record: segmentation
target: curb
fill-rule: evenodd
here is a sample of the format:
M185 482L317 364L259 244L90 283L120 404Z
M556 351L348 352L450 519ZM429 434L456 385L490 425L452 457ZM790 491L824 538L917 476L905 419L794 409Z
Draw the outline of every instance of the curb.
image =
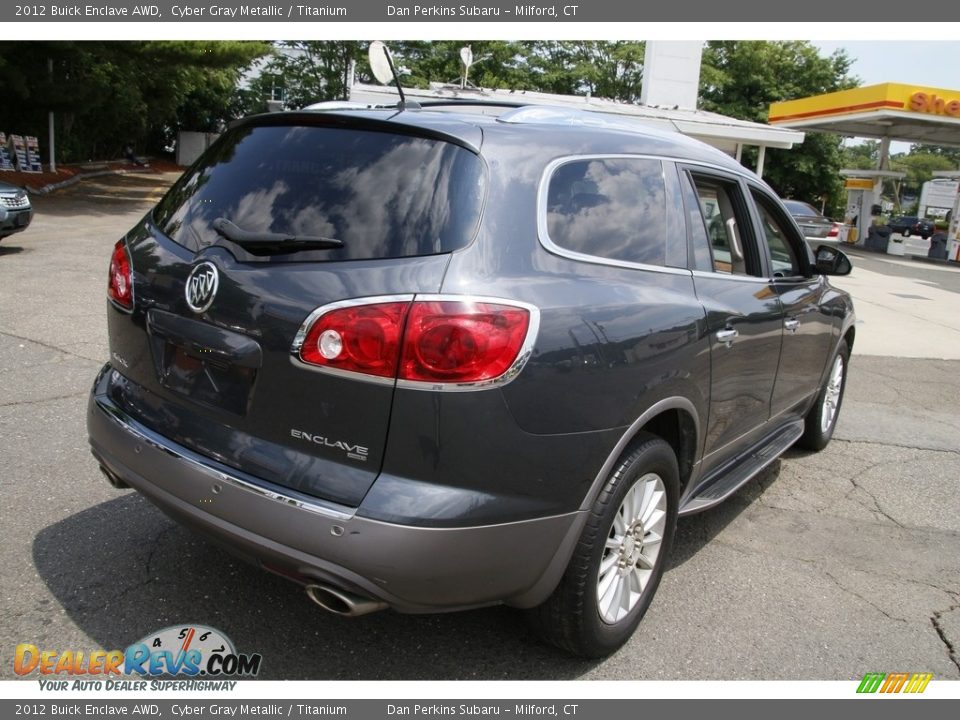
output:
M123 169L109 170L104 170L82 173L62 181L46 185L40 188L35 188L28 186L23 186L28 194L43 196L60 189L71 186L85 179L108 175L120 175L142 173L147 172L144 170L133 170Z
M915 262L948 267L955 270L960 270L960 263L945 259L931 258L923 255L907 254L900 256L892 256L885 252L854 245L846 248L840 248L845 252L854 257L863 256L867 257L872 256L879 258L907 259Z

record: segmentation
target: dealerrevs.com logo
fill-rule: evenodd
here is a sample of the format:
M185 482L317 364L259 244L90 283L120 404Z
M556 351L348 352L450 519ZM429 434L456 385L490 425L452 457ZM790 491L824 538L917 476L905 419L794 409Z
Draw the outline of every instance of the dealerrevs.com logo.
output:
M36 673L46 678L40 680L45 689L146 690L146 681L114 680L116 676L207 678L219 681L228 678L251 678L258 674L262 659L260 654L240 654L227 636L214 628L193 624L168 627L147 636L123 650L85 652L78 650L49 650L27 643L18 644L15 649L14 672L21 677ZM171 685L155 681L149 689L232 689L234 682L222 683L209 682ZM54 679L49 676L71 676L73 681Z
M916 694L923 693L933 676L929 673L911 673L902 672L898 673L867 673L863 678L856 692L868 694L877 693L889 694L896 693Z

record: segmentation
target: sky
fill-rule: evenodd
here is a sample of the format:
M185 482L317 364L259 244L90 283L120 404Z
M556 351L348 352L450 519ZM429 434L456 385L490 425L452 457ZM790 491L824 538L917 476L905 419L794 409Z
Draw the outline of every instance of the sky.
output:
M828 56L838 49L843 49L854 61L849 73L861 79L861 86L892 82L956 90L960 96L960 42L950 41L885 41L812 41L820 50L821 55ZM890 149L893 154L909 152L910 143L893 142Z
M896 82L957 90L960 95L960 42L950 41L927 41L923 42L907 41L883 41L829 42L813 41L823 55L829 55L837 49L845 49L850 57L856 59L850 72L861 79L863 86L887 82Z

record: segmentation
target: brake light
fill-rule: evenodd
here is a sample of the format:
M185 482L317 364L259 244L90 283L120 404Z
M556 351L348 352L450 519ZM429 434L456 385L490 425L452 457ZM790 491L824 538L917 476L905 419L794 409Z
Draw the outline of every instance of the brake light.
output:
M519 354L527 335L530 314L527 309L485 302L430 301L413 303L404 336L403 353L399 376L403 380L434 382L477 382L500 377L513 363Z
M378 302L320 309L316 317L305 324L297 354L301 361L321 368L352 372L416 383L473 383L496 379L504 375L517 361L535 324L532 309L503 303L443 298L439 299Z
M388 302L335 308L319 316L308 330L300 350L300 357L304 362L321 367L391 378L396 376L402 330L410 302Z
M111 258L108 282L108 298L124 309L133 309L133 291L131 262L123 240L119 240L115 245Z
M837 237L839 233L840 226L838 223L834 223L831 228L826 237Z

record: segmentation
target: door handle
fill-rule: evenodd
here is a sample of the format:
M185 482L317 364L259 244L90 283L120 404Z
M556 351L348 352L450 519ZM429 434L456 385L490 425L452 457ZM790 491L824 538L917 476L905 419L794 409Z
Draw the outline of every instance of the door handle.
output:
M739 334L737 330L733 328L726 328L715 333L716 340L730 348L735 338L737 338Z
M789 318L784 321L784 325L785 329L793 333L797 331L801 322L795 318Z

